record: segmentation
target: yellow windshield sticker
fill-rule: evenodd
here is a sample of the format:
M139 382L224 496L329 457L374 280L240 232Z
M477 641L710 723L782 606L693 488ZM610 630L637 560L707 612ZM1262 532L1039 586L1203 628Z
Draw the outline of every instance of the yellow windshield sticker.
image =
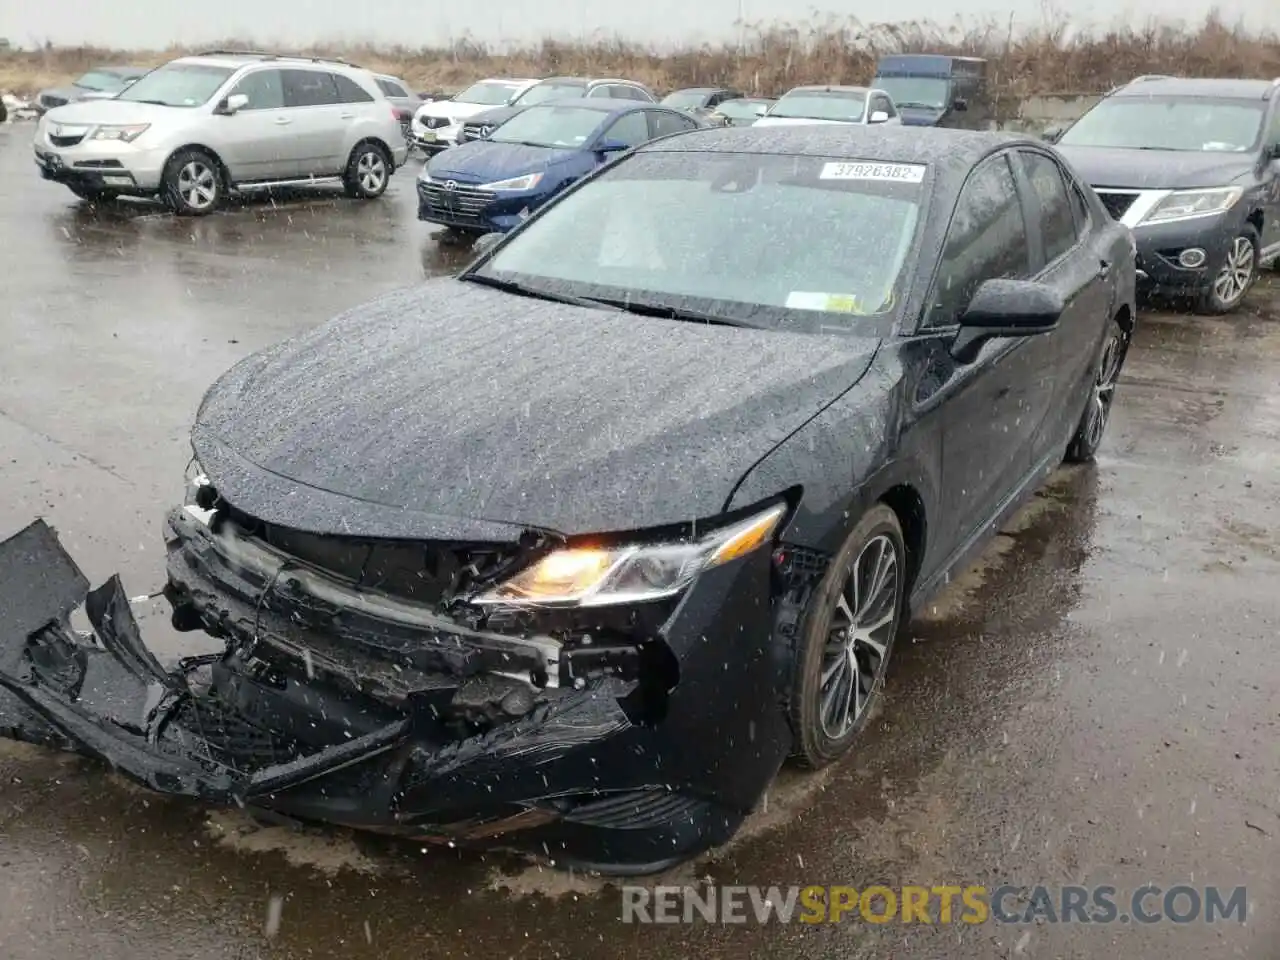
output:
M857 295L849 294L842 294L819 292L796 291L788 295L784 306L790 309L811 310L840 313L861 314L867 313L866 306Z

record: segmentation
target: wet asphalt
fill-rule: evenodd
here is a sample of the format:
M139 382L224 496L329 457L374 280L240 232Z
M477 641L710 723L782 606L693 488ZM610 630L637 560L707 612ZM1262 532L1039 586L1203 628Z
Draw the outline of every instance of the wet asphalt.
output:
M882 711L845 763L816 776L786 772L734 844L649 885L712 878L720 884L1111 884L1123 893L1146 884L1248 887L1247 924L869 925L623 925L618 892L595 880L492 855L401 845L330 830L296 831L149 795L94 763L0 742L0 954L5 960L223 958L639 958L694 953L701 957L1280 957L1280 601L1280 281L1257 287L1242 314L1226 320L1143 313L1097 467L1061 471L973 568L909 629L896 654ZM195 222L136 205L93 211L37 176L29 156L30 125L0 126L0 536L44 515L95 584L119 571L131 595L159 589L162 575L160 515L181 493L187 428L206 385L237 359L372 296L461 266L463 254L439 247L413 215L414 160L380 202L357 204L332 193L256 202ZM145 635L164 654L191 649L191 639L170 633L160 602L140 606Z

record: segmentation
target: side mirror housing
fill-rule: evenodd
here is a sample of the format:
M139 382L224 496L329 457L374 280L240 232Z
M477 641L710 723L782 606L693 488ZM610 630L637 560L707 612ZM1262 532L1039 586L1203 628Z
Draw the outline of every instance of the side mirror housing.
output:
M602 154L609 154L621 152L630 149L628 145L619 141L613 140L604 140L597 145L596 152Z
M959 322L961 327L951 348L952 356L963 363L973 361L984 342L997 337L1021 337L1050 332L1055 329L1065 308L1064 300L1052 287L1032 281L1005 279L990 279L979 285Z
M964 112L968 110L968 104L966 98L958 97L953 100L952 107L956 112Z
M219 115L229 116L233 115L247 106L249 101L248 96L243 94L232 94L219 103L215 111Z
M889 117L888 113L881 110L871 112L868 122L872 124L883 123L888 121Z

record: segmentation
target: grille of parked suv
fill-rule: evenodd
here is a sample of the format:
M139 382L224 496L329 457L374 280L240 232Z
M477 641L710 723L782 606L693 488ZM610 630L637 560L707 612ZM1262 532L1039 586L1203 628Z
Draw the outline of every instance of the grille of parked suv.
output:
M422 125L428 129L438 129L448 126L450 122L448 118L429 116L422 118Z
M52 145L58 147L69 147L80 143L84 138L84 134L80 133L75 135L65 136L59 136L52 134L49 135L49 140Z
M1125 191L1110 191L1095 189L1095 191L1113 219L1120 220L1132 205L1138 196L1137 192Z
M424 197L433 209L446 218L456 220L478 220L483 209L496 198L496 192L465 184L456 184L453 190L448 190L445 183L430 183L423 185Z

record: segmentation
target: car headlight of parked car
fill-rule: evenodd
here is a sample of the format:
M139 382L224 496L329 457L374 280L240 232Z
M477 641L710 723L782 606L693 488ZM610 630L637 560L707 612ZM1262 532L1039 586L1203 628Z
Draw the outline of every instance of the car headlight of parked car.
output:
M1157 223L1216 215L1230 209L1243 195L1243 187L1225 187L1219 188L1175 191L1158 203L1143 219L1142 223Z
M490 183L483 185L484 189L503 191L521 191L533 189L543 179L543 174L539 172Z
M503 583L476 598L477 603L492 605L518 605L590 607L658 600L681 592L702 572L737 559L772 541L773 535L788 509L780 503L741 521L720 528L697 540L557 549Z
M131 143L139 137L149 128L150 124L136 124L132 125L107 125L99 126L89 138L93 140L116 141Z

